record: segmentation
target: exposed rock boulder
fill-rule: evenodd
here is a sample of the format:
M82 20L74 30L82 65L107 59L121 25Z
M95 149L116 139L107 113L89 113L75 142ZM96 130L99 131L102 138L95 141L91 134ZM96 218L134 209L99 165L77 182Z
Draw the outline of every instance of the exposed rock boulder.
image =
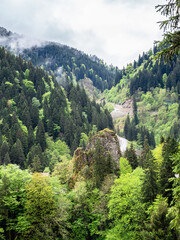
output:
M105 150L105 153L108 154L110 153L112 157L117 163L119 166L119 161L121 154L120 148L119 141L114 131L107 129L105 129L99 132L90 139L87 144L86 151L92 149L90 150L94 150L95 146L96 143L98 139L100 140Z
M104 129L92 137L91 138L88 142L85 150L82 148L78 147L74 153L74 158L73 156L74 162L75 172L77 172L81 171L82 168L87 165L90 167L93 165L93 153L95 149L96 142L99 140L104 148L105 152L104 152L106 156L110 153L113 159L117 164L118 169L119 167L119 161L121 154L119 143L118 139L114 131L108 129Z
M70 186L73 187L75 183L84 179L94 179L95 183L101 184L104 179L110 174L110 175L115 177L119 169L119 162L121 154L120 149L118 138L114 132L108 129L104 129L92 137L90 139L87 144L86 149L80 147L76 149L74 153L73 160L73 174ZM102 179L100 181L97 181L97 164L99 164L99 175ZM97 154L99 154L99 158L97 158ZM102 150L103 151L99 151L98 148Z

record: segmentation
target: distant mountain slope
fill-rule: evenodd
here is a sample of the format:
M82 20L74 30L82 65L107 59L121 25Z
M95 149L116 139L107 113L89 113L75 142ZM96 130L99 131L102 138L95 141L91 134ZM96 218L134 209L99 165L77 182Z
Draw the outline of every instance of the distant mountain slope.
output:
M75 78L77 82L85 77L89 78L93 81L93 85L100 90L109 89L113 86L116 72L116 68L107 65L101 60L95 56L89 56L81 51L58 43L50 42L43 42L36 40L32 39L28 39L25 37L8 31L4 28L0 27L0 34L1 37L0 42L0 46L3 46L17 54L21 54L24 59L32 61L33 64L37 66L43 66L44 69L48 71L53 71L56 76L59 76L59 80L61 81L64 75L62 74L64 73L68 76L69 80Z
M180 140L180 66L180 56L175 56L172 61L167 63L162 60L158 61L155 57L155 53L159 50L155 46L153 51L151 50L139 57L138 61L134 61L134 63L129 65L120 72L116 74L116 86L114 86L109 90L105 90L102 97L107 101L110 102L123 105L127 99L131 100L135 98L137 102L137 108L133 115L131 114L131 120L127 118L126 121L122 118L118 121L116 121L116 126L117 132L119 132L131 141L135 140L142 145L144 140L144 131L140 130L146 128L146 135L149 135L148 132L154 133L156 144L160 142L161 136L167 137L171 135Z

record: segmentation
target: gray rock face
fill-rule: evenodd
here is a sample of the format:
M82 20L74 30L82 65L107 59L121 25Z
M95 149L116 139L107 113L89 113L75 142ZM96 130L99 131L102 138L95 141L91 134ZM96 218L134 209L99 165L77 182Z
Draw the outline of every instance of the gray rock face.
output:
M117 163L119 167L119 162L121 154L120 148L119 141L114 131L112 131L108 129L105 129L99 132L94 136L91 139L87 144L86 151L90 150L95 148L95 145L98 139L100 140L105 150L105 154L106 154L110 153L113 159L117 162Z

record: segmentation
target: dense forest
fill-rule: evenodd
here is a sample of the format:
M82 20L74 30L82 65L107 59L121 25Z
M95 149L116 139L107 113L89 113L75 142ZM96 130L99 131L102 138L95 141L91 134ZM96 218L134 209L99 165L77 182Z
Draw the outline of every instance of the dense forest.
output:
M39 68L35 67L30 63L25 61L20 57L16 57L7 52L4 48L0 48L0 55L1 59L0 64L0 77L1 81L0 90L0 108L1 152L1 162L4 163L8 158L9 163L19 164L23 168L32 164L33 160L31 156L33 151L40 151L39 157L44 170L50 160L43 160L41 156L45 151L47 147L46 134L54 140L58 139L66 143L70 149L71 155L78 146L79 146L82 137L89 134L94 131L103 129L107 127L113 129L112 119L110 113L95 102L91 102L84 90L77 86L70 84L65 89L58 85L54 78Z
M0 223L0 240L36 240L40 239L51 240L115 240L119 239L146 240L180 240L180 234L180 101L180 60L178 54L172 56L171 62L159 61L154 55L160 51L155 45L153 50L143 54L139 59L121 70L112 66L108 66L96 57L90 57L79 51L60 44L48 43L43 46L26 49L19 56L12 55L9 43L14 40L14 35L1 28L1 35L7 38L7 48L0 48ZM132 115L128 114L126 118L117 120L113 123L111 115L107 109L107 105L117 103L123 105L128 98L132 101ZM98 89L104 90L102 97L103 105L99 104L94 100L90 100L85 90L79 86L78 81L86 77L90 78ZM115 131L129 140L130 144L123 154L120 150L119 141ZM137 148L141 149L141 154L137 156ZM63 77L66 84L61 84Z
M139 56L138 60L132 64L128 64L127 67L122 70L117 72L115 81L118 83L109 90L105 90L103 94L107 102L122 104L128 99L132 99L133 115L132 117L128 116L123 120L124 128L119 129L119 125L122 125L120 120L116 125L117 132L131 141L136 141L139 145L143 145L145 134L148 138L149 144L153 147L160 142L161 136L167 137L170 135L179 140L180 136L179 128L180 126L180 115L179 117L180 101L179 97L180 91L180 57L175 55L171 62L166 62L162 59L160 62L155 56L159 51L156 45L153 49Z

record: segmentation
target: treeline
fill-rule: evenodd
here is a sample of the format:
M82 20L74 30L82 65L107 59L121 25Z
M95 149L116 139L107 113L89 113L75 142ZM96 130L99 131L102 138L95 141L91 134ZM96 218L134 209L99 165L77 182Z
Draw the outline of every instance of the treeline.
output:
M109 89L113 86L114 82L115 72L115 67L106 65L103 61L94 56L91 57L84 53L75 49L68 47L64 45L59 45L54 43L50 43L42 47L33 47L32 49L28 49L24 50L22 55L26 60L30 60L35 65L39 66L43 65L44 69L51 72L52 70L56 74L57 69L62 66L62 71L66 73L72 81L73 77L73 73L75 76L77 81L86 77L90 78L93 82L94 86L102 91L105 89Z
M56 141L58 140L65 141L69 147L72 154L79 145L81 138L81 133L88 135L93 129L100 130L108 127L112 129L113 125L110 113L99 105L95 101L91 102L84 90L78 86L69 85L64 89L58 85L52 76L50 76L40 68L34 66L30 63L25 61L20 57L16 57L0 47L0 78L1 82L0 89L0 158L2 164L14 163L20 165L22 169L28 166L32 166L33 159L36 155L43 169L48 166L50 159L50 155L48 160L45 153L47 148L47 136L51 137Z
M179 95L180 93L180 58L175 56L173 61L165 63L163 59L159 62L158 60L154 60L150 55L146 55L144 54L139 60L141 64L144 64L143 69L138 72L131 80L129 88L130 94L131 95L132 95L138 90L140 90L146 93L146 92L151 90L151 88L162 87L160 88L165 88L170 90L173 88ZM139 66L139 64L135 62L133 66Z

